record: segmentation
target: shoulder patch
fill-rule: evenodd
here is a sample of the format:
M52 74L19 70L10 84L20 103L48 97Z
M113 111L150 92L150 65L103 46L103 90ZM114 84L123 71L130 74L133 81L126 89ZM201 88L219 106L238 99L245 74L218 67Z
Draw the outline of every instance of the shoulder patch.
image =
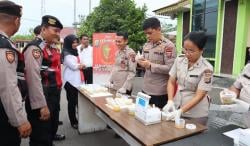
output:
M39 59L41 56L41 51L38 47L37 49L33 49L32 52L32 54L35 59Z
M136 56L134 52L130 52L132 53L129 53L129 57L133 63L134 61L135 63L135 56Z
M207 69L205 70L204 71L204 82L208 84L211 83L211 79L213 75L213 71L208 69Z
M165 49L165 53L168 58L171 58L173 53L173 48L172 48L169 46L168 45Z
M7 61L11 64L14 62L15 58L15 52L13 51L6 51L6 57Z

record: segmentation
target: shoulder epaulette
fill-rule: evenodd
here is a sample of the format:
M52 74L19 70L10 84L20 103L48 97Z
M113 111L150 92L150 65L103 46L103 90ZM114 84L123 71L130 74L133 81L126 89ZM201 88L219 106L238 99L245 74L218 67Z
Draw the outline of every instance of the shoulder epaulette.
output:
M35 39L28 43L23 50L24 53L26 51L28 47L32 46L36 46L41 49L42 49L40 46L40 45L42 41L42 39L40 38L35 38Z
M0 35L0 48L6 48L11 49L15 51L17 51L11 44L8 40L8 38L1 34Z

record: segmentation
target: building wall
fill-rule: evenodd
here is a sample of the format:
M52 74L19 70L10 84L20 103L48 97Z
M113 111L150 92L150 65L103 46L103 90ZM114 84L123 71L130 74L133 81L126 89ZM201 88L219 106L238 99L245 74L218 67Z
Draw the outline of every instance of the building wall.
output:
M245 63L249 63L250 61L250 13L248 16L248 31L247 44L246 55L247 53L246 57L246 59Z
M228 74L232 74L233 64L234 54L235 38L236 26L237 14L237 10L238 0L233 0L235 1L229 1L225 3L224 23L223 32L223 40L222 47L221 62L221 73Z
M247 47L250 47L250 15L248 15L248 37L247 41L248 39L247 43Z
M232 0L225 3L221 0L218 7L218 21L216 41L217 41L216 47L215 68L215 73L220 73L231 74L235 76L238 76L245 64L246 54L246 49L250 47L250 0ZM188 19L187 15L186 15L182 11L181 15L179 12L178 17L178 22L184 22L182 23L178 23L179 28L182 27L178 31L177 36L184 36L187 31L186 27L188 27L186 23ZM190 0L191 6L189 19L190 23L189 27L191 28L192 16L192 6L193 0ZM181 38L177 43L178 47L182 45Z
M183 37L187 35L189 33L190 23L190 11L186 12L184 12L183 15Z
M177 18L177 28L176 43L177 53L180 54L181 54L182 50L182 43L183 39L182 41L183 31L183 12L179 12Z
M233 71L233 75L237 75L241 72L245 65L246 55L248 31L248 24L249 20L248 20L250 13L250 1L248 0L240 0L238 1L237 20L236 32L235 41L235 45L234 58Z

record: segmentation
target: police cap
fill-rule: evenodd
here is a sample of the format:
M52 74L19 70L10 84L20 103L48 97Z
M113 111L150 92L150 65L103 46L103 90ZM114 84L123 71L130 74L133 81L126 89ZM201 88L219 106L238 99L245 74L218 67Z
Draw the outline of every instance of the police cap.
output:
M62 29L63 27L62 23L55 17L50 15L46 15L42 17L42 22L41 26L45 26L44 25L56 27Z
M22 6L18 5L13 2L5 0L1 1L0 2L0 13L2 13L15 16L20 17L22 16Z

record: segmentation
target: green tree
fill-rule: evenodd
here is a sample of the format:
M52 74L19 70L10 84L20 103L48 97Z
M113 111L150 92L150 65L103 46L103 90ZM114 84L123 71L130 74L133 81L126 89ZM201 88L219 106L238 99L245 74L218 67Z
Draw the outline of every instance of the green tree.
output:
M25 34L17 34L11 38L14 42L18 40L32 40L35 36L33 32L33 28L30 28L29 31L29 33Z
M79 34L85 33L90 36L94 33L100 33L117 32L121 31L128 32L129 36L129 46L134 49L139 50L145 42L146 40L145 36L142 29L142 24L145 18L145 13L147 9L145 5L141 8L136 7L134 0L101 0L99 6L95 8L93 12L85 18L82 19L79 30L78 34L81 35Z

